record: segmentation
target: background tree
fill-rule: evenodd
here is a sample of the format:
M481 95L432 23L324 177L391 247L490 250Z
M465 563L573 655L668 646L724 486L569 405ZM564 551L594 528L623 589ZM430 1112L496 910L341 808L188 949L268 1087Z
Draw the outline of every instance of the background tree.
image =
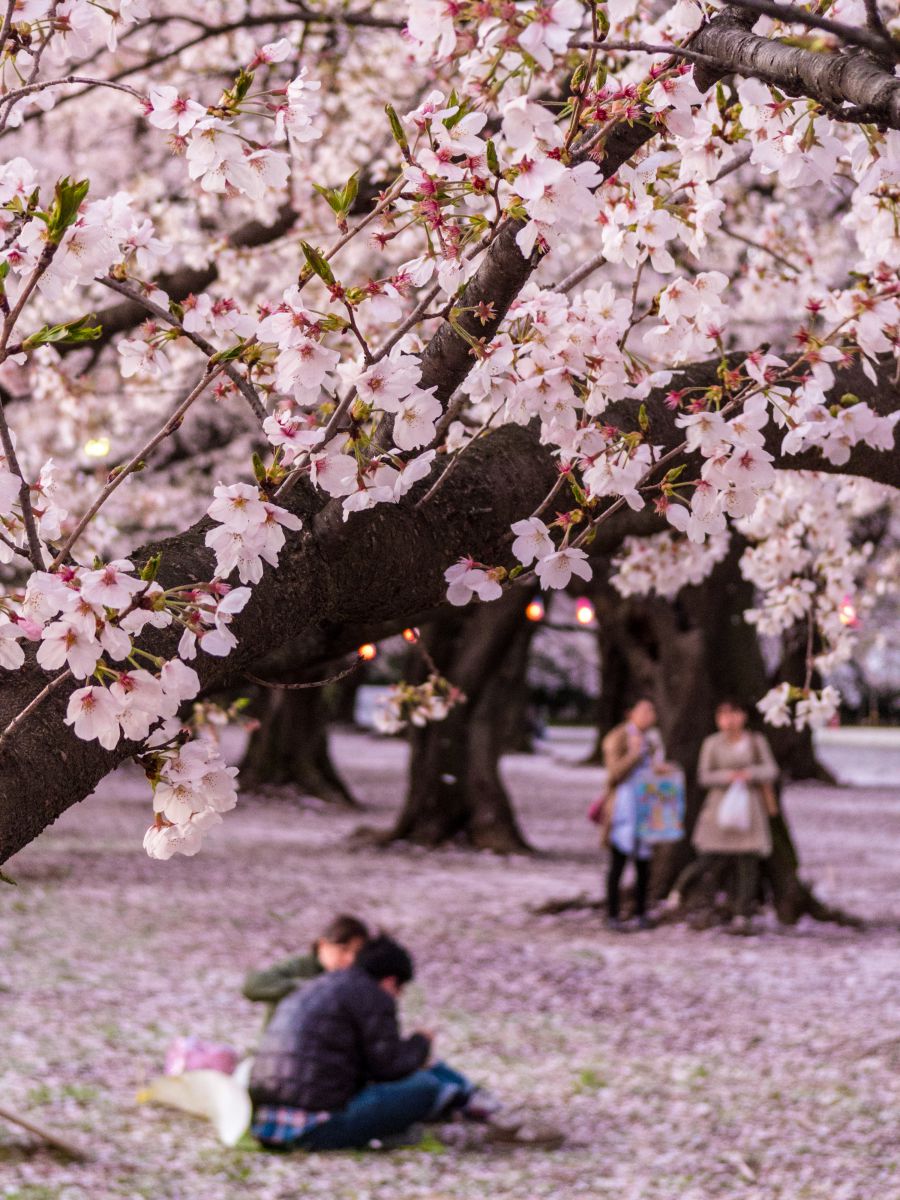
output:
M412 729L407 796L390 837L432 846L458 836L474 847L505 853L529 849L518 824L500 772L500 756L509 749L523 723L528 653L535 626L524 617L524 597L519 589L513 589L499 601L478 607L474 612L448 613L430 625L425 635L434 664L466 697L445 719Z

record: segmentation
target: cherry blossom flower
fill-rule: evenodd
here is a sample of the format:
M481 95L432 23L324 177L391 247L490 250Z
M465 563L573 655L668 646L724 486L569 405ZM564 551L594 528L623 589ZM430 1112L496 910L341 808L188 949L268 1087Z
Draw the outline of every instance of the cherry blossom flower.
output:
M511 527L513 533L517 535L512 547L512 552L523 565L528 566L537 559L547 558L556 549L546 524L536 516L514 523Z
M559 589L567 587L573 575L588 581L592 576L592 571L587 559L587 554L579 548L565 547L538 561L535 570L542 587L549 589Z
M86 740L98 740L105 749L111 750L116 746L120 738L119 717L121 710L120 704L107 688L96 685L92 685L73 691L68 703L65 723L73 727L76 735Z
M81 595L89 604L112 609L123 609L129 605L134 595L144 587L143 581L129 573L134 570L133 564L126 559L115 560L96 570L84 572L81 578Z
M17 639L21 638L25 632L18 622L0 619L0 668L7 670L17 670L22 666L25 660L24 650L19 644Z
M417 389L411 396L399 403L395 420L393 435L396 446L402 450L411 450L427 444L434 436L436 423L442 412L441 404L434 395L434 388L426 390Z
M502 588L499 582L490 571L476 567L471 560L464 559L444 571L444 577L448 583L447 598L452 605L462 606L468 603L474 595L483 601L497 600L502 594Z
M151 125L164 130L174 129L179 137L183 137L193 129L197 122L206 116L206 109L195 101L181 97L175 88L167 85L163 85L150 88L148 106L148 120Z
M219 485L214 488L214 499L206 512L213 521L219 522L231 531L238 534L261 525L266 520L266 509L259 497L258 489L248 484Z
M519 38L519 45L535 58L542 67L550 68L554 55L566 49L573 31L581 26L584 16L584 8L575 0L557 0L551 4L541 4L533 10L533 19Z
M103 649L92 635L68 620L60 620L47 625L42 632L42 639L36 655L38 663L49 672L67 665L76 678L85 678L93 674Z

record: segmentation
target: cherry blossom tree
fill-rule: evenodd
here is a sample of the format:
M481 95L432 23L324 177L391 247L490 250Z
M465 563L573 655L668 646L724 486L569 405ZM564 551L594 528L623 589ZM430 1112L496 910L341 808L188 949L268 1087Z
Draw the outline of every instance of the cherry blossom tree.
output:
M236 800L233 769L223 765L197 697L242 680L254 664L290 640L308 665L353 649L361 630L394 630L442 604L500 603L511 590L589 580L597 553L615 556L620 589L672 594L711 571L735 531L749 542L740 566L756 597L746 617L765 632L805 631L805 678L758 698L768 721L803 728L828 721L839 697L815 677L853 656L854 629L839 618L867 563L848 533L855 509L900 481L896 457L900 144L897 12L872 0L797 7L750 0L729 6L637 0L413 0L351 4L204 0L187 11L164 0L10 0L0 8L0 130L8 150L0 170L0 572L0 862L10 856L129 757L145 769L152 809L145 845L154 858L193 852ZM396 708L401 717L447 718L453 693L437 678Z

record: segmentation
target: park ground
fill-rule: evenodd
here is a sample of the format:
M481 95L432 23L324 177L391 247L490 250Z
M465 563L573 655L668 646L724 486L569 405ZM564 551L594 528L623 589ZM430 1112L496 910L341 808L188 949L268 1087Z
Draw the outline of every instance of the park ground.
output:
M745 939L672 927L626 936L605 933L594 910L539 916L532 911L548 900L599 892L600 860L584 810L601 782L598 771L570 764L580 747L560 742L554 755L510 757L504 770L528 835L543 854L505 859L467 852L353 849L348 836L361 822L386 827L402 793L405 749L402 743L342 733L335 739L338 763L367 807L362 815L245 796L197 858L160 863L145 858L139 845L150 812L146 785L136 773L117 774L7 866L18 887L0 887L0 1101L82 1143L96 1155L89 1165L68 1164L0 1122L0 1196L7 1200L199 1200L329 1198L333 1200L532 1200L575 1197L662 1200L900 1200L900 774L896 755L863 742L841 752L865 787L792 787L785 800L808 876L824 896L870 921L865 931L807 923ZM420 964L419 978L404 1001L407 1023L437 1029L441 1054L529 1113L567 1129L569 1144L557 1151L460 1148L438 1131L421 1149L362 1155L280 1157L220 1147L206 1123L134 1102L137 1091L159 1070L169 1040L187 1032L252 1049L262 1014L239 994L244 971L305 947L320 925L337 910L356 911L408 941Z

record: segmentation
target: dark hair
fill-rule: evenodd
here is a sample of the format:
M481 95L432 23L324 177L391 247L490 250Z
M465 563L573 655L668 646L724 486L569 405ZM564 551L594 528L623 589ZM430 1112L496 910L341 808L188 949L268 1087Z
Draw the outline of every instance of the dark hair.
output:
M720 710L725 708L741 712L748 716L749 710L748 705L735 696L726 695L720 698L715 705L715 712L719 712Z
M365 943L355 959L355 966L361 968L377 981L392 977L401 985L409 982L414 977L414 964L409 952L402 946L387 935L380 934Z
M627 717L636 707L642 703L648 703L655 708L655 703L649 695L643 694L639 694L626 705L625 714Z
M324 941L344 946L356 940L368 941L369 931L365 923L355 916L347 914L340 914L331 920L313 945L313 954L317 951L320 942Z

